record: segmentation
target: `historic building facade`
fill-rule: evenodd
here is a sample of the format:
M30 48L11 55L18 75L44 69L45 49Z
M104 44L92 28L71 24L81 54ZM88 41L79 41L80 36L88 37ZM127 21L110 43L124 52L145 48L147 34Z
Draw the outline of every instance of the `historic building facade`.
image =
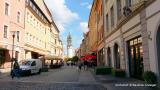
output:
M98 65L106 65L116 69L124 70L126 72L126 76L135 78L140 79L142 78L142 74L146 71L153 71L158 77L160 79L160 45L160 38L159 34L160 30L160 1L158 0L94 0L93 3L90 14L88 24L89 29L89 33L93 36L95 36L88 39L93 44L91 45L87 45L87 43L85 43L85 37L82 41L81 45L79 49L80 53L79 55L80 55L84 54L85 50L84 51L82 47L84 44L90 48L92 48L92 53L94 50L97 54L97 59Z
M105 55L106 65L110 66L116 69L121 69L126 71L126 75L129 77L133 77L138 79L142 79L142 74L146 71L154 71L159 78L159 59L157 58L159 55L158 51L158 47L157 47L159 43L158 38L160 14L160 1L158 0L109 0L105 0L104 9L104 22L105 28L104 26L105 34Z
M48 55L49 53L50 47L49 43L49 39L51 28L50 29L51 25L51 20L48 16L47 18L46 12L44 15L44 11L48 10L46 8L47 8L44 3L41 4L41 6L38 5L40 5L39 3L44 1L41 0L37 1L32 0L28 0L26 1L25 20L25 40L26 38L25 47L25 58L37 58L41 56ZM42 12L42 9L40 7L41 7L45 9Z
M62 58L63 48L62 42L59 35L60 32L56 25L48 8L44 1L45 0L0 0L0 7L2 7L2 10L0 10L0 19L2 20L0 23L1 32L0 35L0 67L3 68L10 68L11 64L11 58L15 58L19 61L24 59L33 58L47 57L51 57L52 59L56 59L57 57Z
M0 58L0 68L9 68L11 65L11 58L17 58L19 60L24 58L24 50L23 46L24 42L24 31L25 25L24 27L25 6L25 0L0 0L0 8L1 6L0 15L0 21L1 19L0 26Z
M52 18L52 16L47 6L43 0L27 0L26 3L26 7L25 14L26 12L25 20L26 18L25 25L25 40L26 38L25 47L25 58L37 58L41 56L59 56L59 58L62 54L62 43L59 36L59 31Z

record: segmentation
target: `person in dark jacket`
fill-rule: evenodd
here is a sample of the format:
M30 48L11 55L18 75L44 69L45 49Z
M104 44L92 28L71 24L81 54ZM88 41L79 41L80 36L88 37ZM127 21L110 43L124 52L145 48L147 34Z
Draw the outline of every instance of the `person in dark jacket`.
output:
M84 70L87 70L88 66L88 61L84 61Z
M20 76L20 71L21 73L20 67L17 60L14 60L14 62L13 69L11 74L12 78L12 80L15 76L19 78Z

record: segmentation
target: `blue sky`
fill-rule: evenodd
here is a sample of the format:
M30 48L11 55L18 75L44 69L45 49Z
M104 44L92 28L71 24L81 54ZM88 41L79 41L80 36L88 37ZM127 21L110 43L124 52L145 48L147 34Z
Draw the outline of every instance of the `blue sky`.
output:
M88 30L87 25L88 27L88 20L91 7L93 0L45 0L45 1L49 8L52 14L53 18L54 19L56 24L61 32L60 35L60 37L64 45L65 52L66 52L66 48L67 42L66 43L67 39L66 41L67 36L69 33L70 32L72 36L72 44L74 49L75 49L79 47L81 42L83 38L83 33L87 32Z

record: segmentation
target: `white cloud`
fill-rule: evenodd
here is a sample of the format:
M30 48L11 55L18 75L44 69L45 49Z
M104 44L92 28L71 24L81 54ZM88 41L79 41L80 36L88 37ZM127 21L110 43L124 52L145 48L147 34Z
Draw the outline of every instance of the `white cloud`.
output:
M84 2L80 4L80 5L85 7L89 9L91 9L92 5L88 2Z
M86 7L89 9L91 9L92 5L91 4Z
M76 20L80 18L79 17L77 13L71 11L67 6L65 2L65 0L45 0L46 3L51 11L52 14L55 21L57 25L61 32L62 31L65 29L66 25L67 25Z
M84 33L88 32L88 23L86 22L80 22L80 31L81 29Z

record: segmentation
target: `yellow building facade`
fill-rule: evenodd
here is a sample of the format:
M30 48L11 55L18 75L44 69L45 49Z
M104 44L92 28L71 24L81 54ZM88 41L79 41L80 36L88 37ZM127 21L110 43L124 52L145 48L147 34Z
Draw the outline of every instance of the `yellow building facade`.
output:
M25 19L25 46L24 44L25 50L25 58L38 58L42 56L46 56L53 55L56 48L57 47L54 47L59 45L54 43L55 42L59 43L59 31L55 24L53 21L52 16L49 10L43 0L37 0L33 1L31 0L27 0L26 3L26 7L25 14L26 12ZM58 38L57 40L57 36L58 34ZM57 56L59 56L58 54ZM55 40L57 41L54 41Z

